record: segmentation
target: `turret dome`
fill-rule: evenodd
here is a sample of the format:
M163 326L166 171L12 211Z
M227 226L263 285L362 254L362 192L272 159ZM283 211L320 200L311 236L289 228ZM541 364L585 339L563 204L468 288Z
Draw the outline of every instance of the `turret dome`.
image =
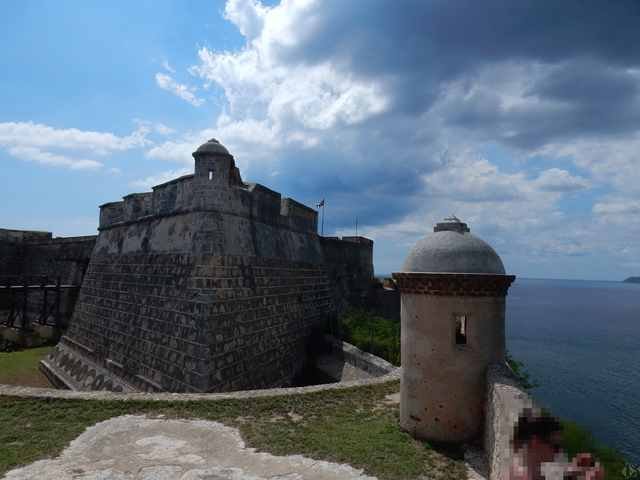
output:
M462 273L495 274L505 274L504 266L499 256L491 246L479 238L471 234L467 225L454 216L445 219L434 227L434 232L428 235L416 243L409 253L402 268L402 272Z
M212 138L198 147L194 154L211 154L226 155L230 155L230 154L226 147L220 143L216 138Z

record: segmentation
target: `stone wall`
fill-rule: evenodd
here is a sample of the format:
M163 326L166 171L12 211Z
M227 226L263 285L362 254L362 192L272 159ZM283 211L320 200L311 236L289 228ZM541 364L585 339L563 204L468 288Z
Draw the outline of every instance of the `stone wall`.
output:
M90 259L92 251L96 241L97 236L84 236L80 237L58 237L43 241L33 241L25 242L24 247L21 275L30 276L45 276L53 280L59 277L62 283L69 284L80 284Z
M0 276L17 276L21 275L23 270L24 250L24 244L28 241L49 241L52 237L50 232L25 231L19 230L0 229Z
M53 238L51 232L24 231L0 229L0 283L40 285L47 276L49 283L55 283L59 277L62 284L70 284L81 285L97 236L72 237L59 237ZM63 324L71 317L76 301L77 291L70 290L63 292L61 300L61 315ZM31 290L28 297L27 308L30 313L39 312L43 301L43 292L35 290ZM0 294L0 310L6 310L9 306L10 299L6 291Z
M51 279L60 278L63 283L81 283L83 272L87 267L97 236L69 237L59 237L53 238L51 232L40 232L0 229L0 277L12 276L34 281L39 277L47 276Z
M343 312L349 305L363 307L367 305L373 281L373 241L363 237L350 237L346 236L341 238L337 237L321 237L321 243L328 274L332 285L334 298L338 315Z
M367 301L367 309L372 312L382 317L400 322L401 298L400 292L393 281L385 281L385 283L376 280L370 289Z
M512 458L512 443L514 429L519 417L525 408L534 408L533 400L518 382L512 371L505 365L494 365L490 366L487 372L487 396L485 408L484 446L489 468L489 480L509 480L509 469Z
M314 326L319 326L327 310L331 308L327 281L322 269L316 266L255 257L227 256L192 256L172 254L132 254L116 256L106 254L94 256L85 278L72 324L50 361L60 366L60 374L73 389L113 389L117 391L225 391L290 385L303 364L305 341Z
M317 235L317 212L264 186L243 182L231 155L195 154L195 173L155 186L152 192L127 195L122 201L101 205L99 233L69 331L42 367L55 384L76 390L210 392L292 385L305 366L307 346L314 330L321 329L336 312L337 299L360 296L353 291L372 279L372 241L358 237L325 241ZM339 292L333 287L339 271L350 275Z

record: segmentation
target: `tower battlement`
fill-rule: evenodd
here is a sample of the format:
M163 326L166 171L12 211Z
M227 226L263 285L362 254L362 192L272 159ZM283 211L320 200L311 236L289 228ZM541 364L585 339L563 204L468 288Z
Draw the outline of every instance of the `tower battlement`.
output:
M243 182L232 155L228 153L201 151L194 152L195 164L194 174L186 175L152 187L152 192L134 193L125 196L122 201L106 203L100 206L100 220L99 229L104 230L130 222L143 221L147 222L159 217L198 212L216 212L238 216L249 220L296 231L317 233L317 211L291 198L282 198L280 193L276 192L261 184Z

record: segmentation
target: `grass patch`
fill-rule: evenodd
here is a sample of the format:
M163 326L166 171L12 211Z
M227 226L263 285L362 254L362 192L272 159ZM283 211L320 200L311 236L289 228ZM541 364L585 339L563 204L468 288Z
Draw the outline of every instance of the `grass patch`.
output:
M394 365L399 366L401 358L400 353L400 322L375 315L362 309L349 309L340 319L343 339L348 342L363 350L385 359Z
M51 387L45 376L39 371L38 366L39 361L51 351L52 347L48 346L46 347L33 348L12 352L0 352L0 384L6 384L37 387Z
M298 453L315 459L348 463L382 479L416 478L422 475L438 480L449 480L465 478L465 468L462 462L430 448L398 428L398 405L385 405L385 396L398 391L398 382L387 384L290 396L221 401L181 402L106 401L39 399L0 397L0 467L0 475L12 468L45 457L55 456L89 426L112 417L127 414L164 415L171 418L194 418L218 421L239 428L247 444L257 449L279 455Z

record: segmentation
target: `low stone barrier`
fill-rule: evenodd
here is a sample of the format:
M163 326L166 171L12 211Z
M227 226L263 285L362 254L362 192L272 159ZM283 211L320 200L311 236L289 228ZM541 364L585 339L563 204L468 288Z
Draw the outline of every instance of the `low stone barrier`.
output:
M506 365L490 365L487 374L487 396L485 418L484 447L489 469L489 480L507 480L512 456L512 443L514 427L524 408L533 408L534 404L532 399L519 383L512 370Z
M332 390L342 390L351 388L382 384L400 380L400 368L395 371L380 377L336 383L299 387L279 388L256 390L249 390L224 393L146 393L142 392L132 393L122 393L103 391L92 391L84 392L46 388L26 387L0 384L0 395L8 396L63 399L97 400L148 401L219 401L237 399L297 395Z
M324 340L331 348L333 353L340 357L346 362L374 377L386 375L398 369L391 363L375 355L364 351L349 343L340 340L330 335L325 335Z
M328 335L325 339L336 354L339 350L342 360L371 375L369 377L346 381L308 386L249 390L221 393L191 393L90 391L77 391L47 388L26 387L0 384L0 395L26 397L95 400L141 400L170 401L199 401L203 400L212 401L294 395L311 393L329 390L338 390L386 383L400 380L400 368L395 366L376 356L363 351L348 343L339 340Z

